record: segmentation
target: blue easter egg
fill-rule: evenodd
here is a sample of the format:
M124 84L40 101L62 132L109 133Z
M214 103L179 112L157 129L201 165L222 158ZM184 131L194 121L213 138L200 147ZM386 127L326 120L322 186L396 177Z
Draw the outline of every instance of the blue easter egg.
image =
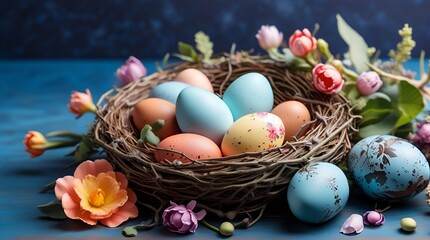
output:
M196 87L191 86L182 90L178 97L176 104L176 118L179 126L182 132L194 133L202 135L210 139L219 146L225 133L233 123L233 117L227 105L216 95L206 90Z
M419 149L404 139L389 135L375 135L363 139L354 145L348 156L348 167L352 177L357 186L361 188L365 194L376 200L387 201L392 202L399 201L413 197L425 189L429 182L430 172L428 161Z
M176 101L179 94L183 89L190 86L191 85L182 82L174 81L168 81L170 82L165 82L161 83L154 87L150 93L149 98L160 98L168 101L176 105Z
M270 84L266 77L259 73L253 72L242 75L233 81L227 88L223 95L223 101L227 104L231 111L233 115L234 120L251 113L260 112L271 112L274 102L274 97L272 89Z
M336 216L345 206L348 200L349 194L349 187L347 178L341 169L332 163L322 162L315 162L307 165L298 170L292 178L289 184L287 194L288 204L293 215L303 222L312 223L322 223Z

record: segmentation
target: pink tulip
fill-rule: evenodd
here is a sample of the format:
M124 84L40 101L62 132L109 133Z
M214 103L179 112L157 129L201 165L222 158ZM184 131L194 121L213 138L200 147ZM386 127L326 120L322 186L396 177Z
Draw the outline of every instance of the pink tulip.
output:
M379 90L383 84L383 83L379 76L376 72L372 71L368 71L370 72L365 72L361 73L357 80L357 88L361 95L369 95Z
M341 75L337 69L331 65L319 63L314 67L312 71L313 79L313 84L316 89L321 92L329 95L334 94L338 92L342 89L344 82Z
M278 30L275 26L263 25L260 29L256 35L259 44L262 49L267 50L274 48L278 48L282 43L283 39L283 33L278 31Z
M206 215L206 211L202 210L197 213L194 213L193 210L196 204L196 201L192 200L186 206L182 205L178 205L174 202L170 202L171 206L165 209L162 215L163 221L163 225L167 227L169 231L180 233L185 233L189 232L194 233L198 226L198 220L200 220Z
M317 47L317 41L312 35L306 27L302 31L298 30L295 31L293 35L289 38L289 47L291 51L295 56L299 57L303 57L307 55Z
M104 225L110 227L116 227L130 218L134 218L138 216L138 210L135 204L137 200L135 193L128 187L128 181L125 175L119 172L114 172L112 165L107 161L102 159L93 161L88 160L80 164L76 169L73 176L67 176L57 179L55 187L55 194L58 199L61 200L62 206L67 217L74 219L80 220L90 225L96 225L99 220Z
M341 233L346 234L361 233L364 229L363 218L361 215L357 214L353 214L345 221L340 230Z
M126 62L119 68L117 69L115 74L116 76L119 80L122 86L124 86L146 75L147 74L147 70L140 60L133 56L130 56Z
M81 117L84 113L89 112L94 112L96 111L96 107L93 101L90 90L86 88L86 93L79 92L75 91L72 94L68 105L69 109L69 111L77 115L77 118Z

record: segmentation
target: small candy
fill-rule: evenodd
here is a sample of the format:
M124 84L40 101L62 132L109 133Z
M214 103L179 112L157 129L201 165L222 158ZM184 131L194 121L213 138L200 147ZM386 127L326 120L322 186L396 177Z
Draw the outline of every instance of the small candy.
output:
M377 226L381 225L385 222L385 218L384 215L378 212L374 211L367 211L363 216L363 221L365 225L372 225Z
M417 224L415 220L411 218L407 217L408 218L403 218L400 223L400 225L403 230L407 232L412 232L416 230Z
M219 229L219 233L223 236L228 236L232 235L235 229L234 225L232 223L228 222L224 222L220 225Z

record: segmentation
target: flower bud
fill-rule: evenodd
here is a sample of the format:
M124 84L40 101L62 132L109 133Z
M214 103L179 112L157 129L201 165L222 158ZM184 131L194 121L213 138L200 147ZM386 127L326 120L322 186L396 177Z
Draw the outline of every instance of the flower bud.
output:
M337 69L331 65L321 63L316 65L312 71L313 79L313 84L316 89L321 92L329 95L334 94L338 92L342 89L344 82L341 75Z
M278 48L282 43L283 39L283 33L278 31L277 27L276 26L262 25L256 36L259 44L262 49L267 50L274 48Z
M372 225L377 226L381 225L385 222L385 218L383 214L375 211L367 211L363 216L363 221L365 225Z
M29 152L31 157L33 158L41 155L46 150L42 147L47 143L47 141L43 135L39 132L35 131L30 131L26 134L24 142L22 143L26 146L26 151Z
M119 68L116 70L115 74L116 76L119 80L122 86L124 86L135 80L140 78L146 75L147 74L147 70L140 60L133 56L130 56L126 62Z
M318 49L325 58L327 59L331 57L331 53L330 52L328 43L323 39L319 38L317 41L317 47Z
M78 115L77 118L81 117L84 113L89 112L95 112L96 110L96 106L94 105L90 90L86 88L86 93L85 93L74 91L71 96L68 107L69 107L69 111L77 115Z
M368 71L370 72L362 72L358 78L357 81L357 88L361 95L369 95L379 90L383 84L383 83L379 76L376 72L372 71Z
M411 139L413 143L422 144L429 144L430 142L430 123L426 122L422 122L417 124L417 129L418 129L416 133Z
M299 57L303 57L307 55L312 51L316 49L317 45L317 41L312 35L306 27L302 31L298 30L295 31L293 35L289 38L289 47L291 51L295 56Z
M235 229L234 225L232 223L228 222L224 222L220 225L219 232L220 234L224 236L228 236L232 235Z

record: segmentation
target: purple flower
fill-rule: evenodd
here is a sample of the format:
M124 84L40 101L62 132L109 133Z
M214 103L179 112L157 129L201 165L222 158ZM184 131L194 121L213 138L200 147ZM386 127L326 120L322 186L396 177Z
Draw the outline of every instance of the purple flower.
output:
M417 124L418 131L417 129L416 135L414 139L415 142L422 144L426 144L430 143L430 123L425 122Z
M268 50L272 48L277 48L282 44L283 38L283 33L278 31L278 30L275 26L263 25L260 29L256 35L256 37L261 48L265 50Z
M146 75L147 74L147 70L140 60L133 56L130 56L126 62L119 68L116 70L115 75L119 80L123 87L124 86L135 80L140 78Z
M357 214L352 214L344 223L341 228L340 232L344 234L347 234L360 233L363 231L364 227L363 221L363 217L361 215Z
M385 222L385 218L383 214L375 211L367 211L363 216L363 221L365 225L372 225L377 226L381 225Z
M192 212L196 204L196 201L192 200L186 206L182 205L178 205L174 202L170 202L171 206L165 209L162 215L163 221L163 225L167 227L169 231L180 233L185 233L190 232L194 233L198 226L198 220L200 220L206 215L206 211L202 210L197 213Z
M376 72L372 71L368 71L370 72L362 72L358 78L357 81L357 88L361 95L369 95L379 90L383 83L379 76Z

